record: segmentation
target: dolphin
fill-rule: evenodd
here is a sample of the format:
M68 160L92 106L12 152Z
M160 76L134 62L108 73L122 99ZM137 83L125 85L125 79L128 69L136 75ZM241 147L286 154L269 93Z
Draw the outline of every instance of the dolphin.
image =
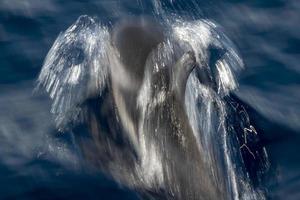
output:
M147 91L151 94L144 119L144 123L141 123L142 128L140 129L147 138L146 141L156 147L160 153L160 160L162 164L164 186L167 193L171 194L171 199L212 199L224 199L226 198L224 181L216 180L208 174L209 168L215 166L209 166L205 161L204 154L198 146L186 113L184 100L186 83L189 76L196 66L196 60L193 52L185 52L178 60L175 64L168 69L164 69L154 74L152 68L146 69L150 80L148 83L150 86L150 91ZM164 98L158 103L152 103L157 101L157 95L160 95L163 90ZM151 148L149 144L147 148Z
M158 22L151 18L147 17L138 17L134 18L126 18L117 24L112 31L112 45L114 53L110 54L111 72L111 81L113 97L121 121L124 129L129 134L132 145L136 148L138 148L138 121L140 117L139 110L137 106L137 99L138 93L143 82L144 77L146 60L152 50L153 51L165 39L163 27Z

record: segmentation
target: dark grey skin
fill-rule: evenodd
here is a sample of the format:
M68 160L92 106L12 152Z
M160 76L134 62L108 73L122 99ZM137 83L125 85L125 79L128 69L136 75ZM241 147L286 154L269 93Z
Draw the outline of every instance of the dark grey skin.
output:
M121 63L114 64L111 70L111 81L113 96L119 116L125 130L130 136L131 142L135 148L138 148L138 136L137 132L138 127L138 123L140 116L140 112L137 106L137 96L144 79L145 68L145 64L150 52L154 50L165 38L163 28L151 18L143 17L136 18L129 18L120 22L112 31L112 45L115 49L117 57L110 58L113 60L118 59ZM127 73L119 72L122 70ZM120 81L122 77L125 79Z

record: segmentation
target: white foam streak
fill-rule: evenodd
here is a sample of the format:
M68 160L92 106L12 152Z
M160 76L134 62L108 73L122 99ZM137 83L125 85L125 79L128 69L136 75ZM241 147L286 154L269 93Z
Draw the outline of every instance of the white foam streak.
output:
M229 67L227 62L224 59L216 61L216 66L217 68L219 79L220 77L218 89L218 93L224 92L226 94L233 90L237 87L237 84L235 79Z

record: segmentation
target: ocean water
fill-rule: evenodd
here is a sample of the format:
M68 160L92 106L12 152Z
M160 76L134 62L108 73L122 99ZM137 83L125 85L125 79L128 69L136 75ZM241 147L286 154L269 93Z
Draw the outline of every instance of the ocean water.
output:
M117 21L120 16L127 15L151 15L155 10L150 0L76 0L72 1L52 0L1 0L0 5L0 143L0 199L138 199L138 194L131 190L117 183L96 169L86 168L79 150L74 147L71 135L59 133L55 126L54 117L50 114L51 102L46 94L37 94L33 92L46 55L60 32L64 31L82 15L88 15L94 17L107 24ZM251 123L259 134L262 143L266 148L271 168L264 178L263 185L267 192L267 199L300 199L300 157L298 153L300 149L300 69L298 65L300 50L300 29L298 25L300 17L300 2L296 0L261 0L245 1L231 0L223 1L213 0L209 1L199 0L164 0L163 5L166 10L191 18L209 19L222 27L222 31L232 40L239 52L246 68L237 77L239 86L232 94L248 113ZM251 169L251 163L247 163Z

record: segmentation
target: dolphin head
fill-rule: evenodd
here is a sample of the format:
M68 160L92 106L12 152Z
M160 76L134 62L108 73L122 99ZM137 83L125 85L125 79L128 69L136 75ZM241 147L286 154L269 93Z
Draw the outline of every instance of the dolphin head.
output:
M147 17L137 17L135 18L128 18L122 21L114 28L112 38L113 45L118 51L123 66L130 76L141 84L144 74L146 60L151 51L159 45L164 39L163 28L158 22L151 18Z

